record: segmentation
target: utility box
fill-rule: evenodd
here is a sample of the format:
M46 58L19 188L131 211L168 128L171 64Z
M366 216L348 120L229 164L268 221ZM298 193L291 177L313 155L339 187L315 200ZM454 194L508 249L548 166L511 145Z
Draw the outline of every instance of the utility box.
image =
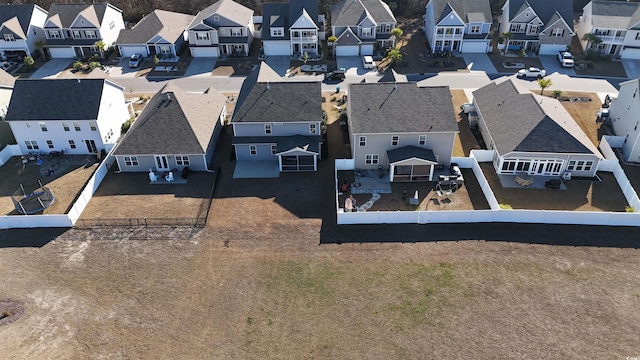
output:
M463 112L463 113L467 114L472 111L474 110L474 108L473 104L469 103L466 103L462 105L461 104L460 108Z

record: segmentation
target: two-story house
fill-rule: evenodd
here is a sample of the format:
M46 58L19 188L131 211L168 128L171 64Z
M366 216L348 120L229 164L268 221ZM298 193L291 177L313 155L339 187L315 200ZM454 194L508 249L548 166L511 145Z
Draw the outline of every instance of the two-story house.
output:
M500 20L499 34L510 32L513 36L504 44L511 51L517 51L523 49L541 54L555 54L568 48L574 35L573 24L573 0L558 0L554 1L542 0L507 0L502 9Z
M145 172L151 169L161 172L167 172L172 170L181 171L187 166L192 171L207 171L226 115L226 97L211 87L203 93L187 93L173 83L169 82L159 92L154 95L113 152L121 172Z
M582 15L579 20L577 33L581 41L582 46L585 51L589 50L597 53L619 57L635 59L640 59L640 2L594 1L590 1L583 9ZM585 34L594 34L601 42L595 42L582 40Z
M112 45L117 39L121 30L125 28L121 10L108 3L96 3L92 4L52 4L49 10L49 14L44 26L46 37L46 45L45 50L51 58L85 58L101 52L95 45L97 41L102 41L106 47Z
M337 39L334 45L335 56L346 56L373 55L375 49L383 50L395 46L395 38L391 34L391 30L396 27L396 19L388 5L381 0L343 0L331 5L331 27L332 33Z
M254 26L253 19L253 10L239 4L231 0L220 0L199 12L187 28L188 39L190 52L193 57L243 56L247 56L252 43Z
M282 78L263 61L245 80L240 91L231 123L233 127L233 144L237 161L234 177L241 177L248 169L259 168L263 170L261 177L277 177L280 172L316 171L322 143L321 128L323 117L321 102L321 82L292 82Z
M111 81L104 79L22 79L16 81L5 120L9 123L15 138L23 154L57 151L72 154L92 154L110 150L115 144L121 133L121 125L130 117L124 96L123 87Z
M263 54L267 56L280 56L301 55L305 52L309 55L316 55L320 53L320 40L324 40L324 16L318 13L318 2L314 0L293 0L286 3L263 3L263 22L261 32Z
M490 34L492 19L489 0L431 0L427 2L424 23L424 31L430 48L434 51L458 51L462 53L486 53L491 51L491 41Z
M416 83L358 83L349 85L347 105L348 125L352 154L356 169L389 169L390 181L432 181L435 167L439 165L449 166L458 126L453 109L451 93L448 87L418 87Z
M478 127L485 143L490 150L495 150L493 162L496 173L506 175L523 173L532 176L564 176L566 172L574 176L594 177L596 173L599 162L604 158L596 147L558 100L538 95L519 85L513 78L503 77L473 92L474 107L478 115Z
M620 89L617 98L612 99L609 108L609 119L614 131L615 135L625 137L622 149L624 161L637 163L640 162L640 86L640 79L635 79L620 83Z
M33 56L35 51L38 50L40 43L46 37L43 28L48 12L37 5L0 5L0 56L3 60L12 59L20 60L28 56Z
M195 16L162 10L155 10L144 17L131 29L122 29L116 42L120 55L124 57L129 57L137 53L144 55L142 56L174 57L178 55L185 43L186 35L185 31Z

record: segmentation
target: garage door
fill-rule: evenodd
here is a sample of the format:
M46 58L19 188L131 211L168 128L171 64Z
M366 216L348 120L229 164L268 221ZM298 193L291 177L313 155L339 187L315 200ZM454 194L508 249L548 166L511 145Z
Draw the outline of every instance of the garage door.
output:
M567 45L557 44L541 44L540 47L539 51L539 55L555 55L560 51L564 51L567 49Z
M365 45L361 45L361 47L360 51L361 51L360 55L364 56L366 55L370 56L373 55L374 48L373 44L367 44Z
M336 56L358 56L360 50L358 45L354 45L356 46L336 46Z
M486 53L487 51L487 43L485 42L470 42L466 41L462 43L461 52L464 53Z
M291 55L290 50L290 46L287 44L265 44L264 48L264 52L266 56L284 56Z
M71 48L49 48L49 53L50 51L51 58L74 58L75 56L75 51Z
M120 55L123 57L129 57L137 53L141 54L144 56L148 56L148 54L146 46L124 46L120 45L119 48Z
M192 57L218 57L218 48L216 47L192 47L191 49L190 47Z
M624 50L623 51L621 57L627 59L640 59L640 49L632 49L628 48Z

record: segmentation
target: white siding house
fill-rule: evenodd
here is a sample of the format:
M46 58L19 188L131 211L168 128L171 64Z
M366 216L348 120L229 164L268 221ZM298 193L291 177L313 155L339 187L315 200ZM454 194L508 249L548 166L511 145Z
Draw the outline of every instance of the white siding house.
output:
M41 41L46 37L43 28L48 12L36 5L0 5L0 56L3 60L12 59L19 60L27 56L34 56L34 52L38 49Z
M635 59L640 59L640 3L636 2L590 1L583 9L582 15L580 18L577 32L584 50L589 50L598 53L615 57ZM600 43L595 43L582 40L583 36L588 33L592 33L600 39Z
M609 110L609 116L611 124L616 135L625 137L624 143L622 149L624 156L624 160L628 162L640 162L640 87L640 79L635 79L621 83L619 92L617 98L612 99Z
M492 21L489 0L452 1L440 0L429 0L426 6L424 29L430 48L434 51L458 51L464 53L486 53L490 51L490 33Z

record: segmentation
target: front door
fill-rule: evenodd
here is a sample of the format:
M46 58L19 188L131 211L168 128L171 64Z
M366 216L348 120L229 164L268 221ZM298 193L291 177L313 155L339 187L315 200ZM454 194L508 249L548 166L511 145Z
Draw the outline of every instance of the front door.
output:
M94 140L85 140L86 145L87 147L87 151L90 153L97 153L97 148Z
M610 50L609 55L615 55L617 50L617 45L613 44L615 45L612 45Z
M300 45L298 44L294 44L294 51L292 52L296 53L300 53Z
M156 167L158 171L162 171L169 170L169 165L168 161L167 156L163 155L155 155L155 157Z

